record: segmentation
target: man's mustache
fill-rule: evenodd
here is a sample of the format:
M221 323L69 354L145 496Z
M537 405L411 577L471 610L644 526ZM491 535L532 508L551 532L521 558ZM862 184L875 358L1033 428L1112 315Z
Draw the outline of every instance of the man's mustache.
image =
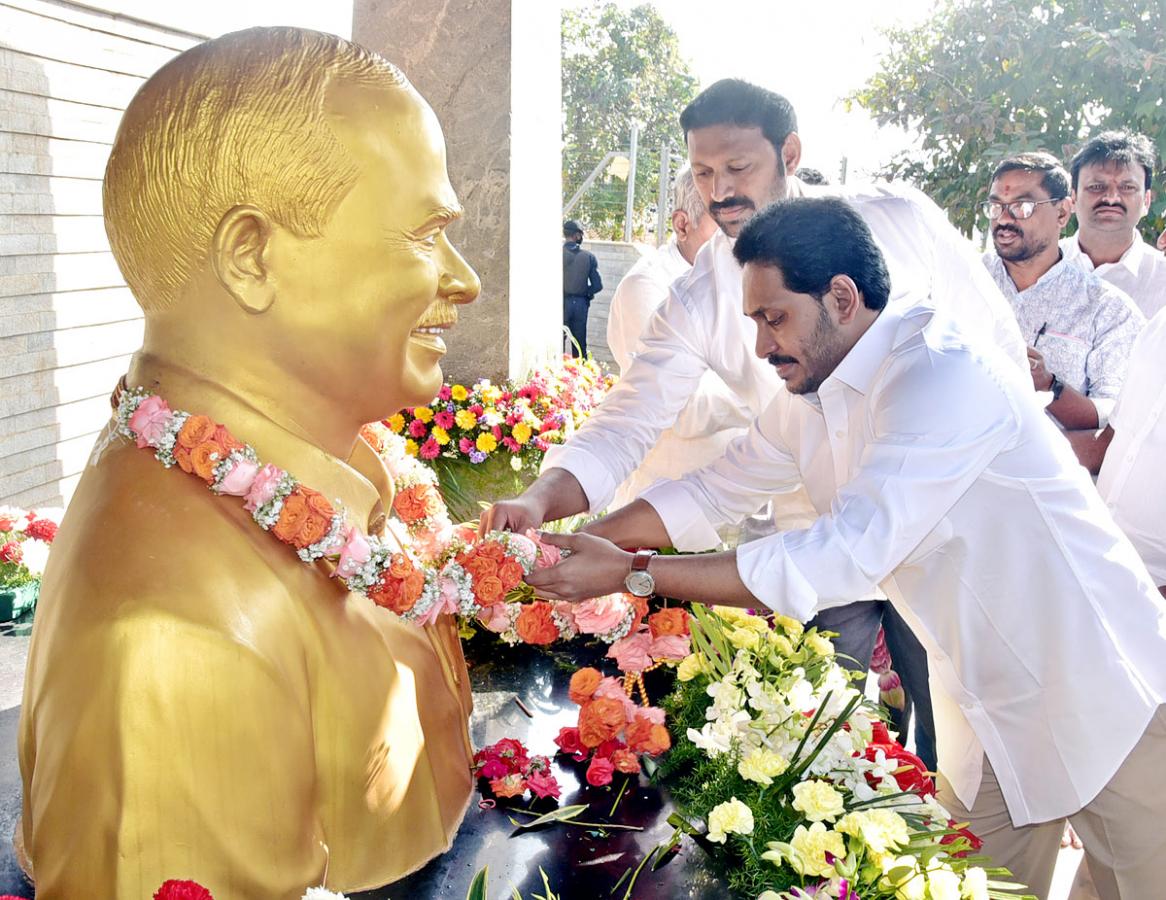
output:
M708 209L711 214L715 214L730 209L735 209L739 208L748 209L755 209L755 205L752 201L745 197L732 197L722 201L713 201L708 205Z
M1022 236L1022 231L1017 227L1010 225L1001 225L995 227L993 230L993 235L997 235L1003 232L1010 232L1018 236Z
M778 354L773 354L766 357L769 364L773 366L795 364L798 362L795 358Z
M1099 203L1094 206L1094 210L1113 209L1125 212L1126 208L1122 203Z

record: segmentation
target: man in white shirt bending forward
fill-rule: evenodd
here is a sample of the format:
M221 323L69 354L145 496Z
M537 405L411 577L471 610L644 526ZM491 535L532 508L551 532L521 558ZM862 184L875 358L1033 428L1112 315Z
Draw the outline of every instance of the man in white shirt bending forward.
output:
M677 481L664 483L580 534L553 539L573 552L561 565L532 574L530 582L548 598L573 600L621 589L634 557L618 547L672 545L677 530L715 527L754 509L758 498L803 482L821 515L808 529L779 533L718 555L652 558L646 568L660 594L695 601L769 607L802 620L880 585L928 651L939 758L941 803L985 840L985 852L1045 898L1066 816L1082 837L1097 888L1105 900L1156 895L1166 883L1166 767L1159 764L1166 750L1166 605L1130 542L1118 529L1070 448L1039 406L1029 380L991 343L968 337L924 297L888 306L889 280L882 256L861 216L836 198L801 198L775 204L751 219L733 250L744 267L744 312L758 324L756 351L786 384L744 437L733 442L722 459Z

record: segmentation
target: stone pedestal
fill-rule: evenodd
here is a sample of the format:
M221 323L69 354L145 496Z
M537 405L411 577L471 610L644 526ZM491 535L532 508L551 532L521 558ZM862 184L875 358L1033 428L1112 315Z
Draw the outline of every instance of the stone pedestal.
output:
M546 0L359 0L354 4L353 39L396 63L436 111L446 136L451 181L465 209L465 219L451 227L451 239L482 278L480 302L462 310L461 321L447 341L446 376L460 379L515 377L562 351L560 4Z

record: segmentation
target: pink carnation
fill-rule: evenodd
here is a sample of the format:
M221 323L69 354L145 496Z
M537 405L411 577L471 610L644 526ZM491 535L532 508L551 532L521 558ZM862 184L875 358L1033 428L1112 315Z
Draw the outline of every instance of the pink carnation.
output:
M283 470L272 464L266 464L256 475L246 495L245 509L250 512L254 512L271 501L275 496L279 484L285 473Z
M540 540L536 530L531 529L526 532L526 536L536 543L539 552L539 556L536 562L536 568L548 568L558 564L561 560L561 549L557 546Z
M607 677L602 678L592 697L616 700L623 703L627 720L631 722L640 709L628 695L624 688L621 680L607 675Z
M642 630L613 643L609 649L607 656L615 660L621 671L632 673L639 673L650 667L653 661L650 649L652 642L650 634L647 630Z
M219 493L231 496L243 497L247 495L259 471L258 464L242 457L235 462L218 487Z
M612 594L577 603L575 611L575 622L580 632L587 634L601 634L612 631L624 621L628 607L621 595Z
M664 725L666 718L665 712L662 708L648 706L650 707L638 707L632 721L636 719L644 719L655 725Z
M137 448L156 447L165 434L173 419L173 414L167 403L158 396L149 396L140 403L128 422L129 428L135 433Z
M484 627L494 633L504 633L511 625L506 603L499 603L482 609L479 615L479 620Z

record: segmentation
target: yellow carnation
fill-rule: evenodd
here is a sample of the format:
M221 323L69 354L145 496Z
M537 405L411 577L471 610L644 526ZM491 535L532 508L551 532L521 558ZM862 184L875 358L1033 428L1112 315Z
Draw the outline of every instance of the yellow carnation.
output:
M831 858L842 859L847 855L843 836L832 830L827 830L822 822L814 822L808 830L803 824L798 826L790 842L791 857L789 861L799 874L828 877L836 874L835 866L827 861L828 853Z
M828 783L820 781L804 781L794 786L792 792L794 797L793 808L802 812L806 819L812 822L833 821L844 812L844 796Z
M405 426L405 422L404 417L400 412L391 416L387 421L388 427L395 433L400 434L403 430Z
M961 900L961 892L960 876L938 860L934 860L929 867L927 878L927 886L931 900Z
M464 430L472 430L477 424L477 416L471 411L467 409L458 410L455 416L456 425Z
M804 630L803 624L788 616L779 614L775 616L776 624L794 636L799 636Z
M485 453L493 452L497 446L497 441L491 432L484 432L479 434L476 440L476 445L477 449Z
M431 431L431 435L436 442L442 446L449 444L451 439L447 431L439 426L435 425Z
M518 444L523 445L529 441L533 433L532 427L525 422L520 422L515 424L512 430L512 435L514 439Z
M433 419L434 414L431 408L426 406L418 406L413 409L413 413L414 417L424 423L428 424Z
M832 642L820 634L815 632L806 636L805 643L814 653L820 656L829 656L834 654L834 647Z
M986 871L979 867L968 867L964 873L963 893L967 900L989 900Z
M752 811L743 803L734 797L727 801L722 803L712 809L708 817L708 840L712 842L721 843L725 842L727 834L732 833L747 835L752 833L754 828L754 820Z
M926 896L926 880L917 867L917 858L913 856L901 856L899 857L886 857L881 862L883 873L881 885L895 890L896 900L923 900ZM892 880L891 873L900 873Z
M454 384L451 389L451 398L457 402L462 402L466 400L468 396L468 390L462 384Z
M726 622L733 624L738 624L750 616L742 609L736 607L726 606L713 606L712 611L719 617Z
M788 658L794 656L794 649L789 639L784 635L772 631L769 637L769 644L781 655Z
M890 809L875 808L867 810L851 812L843 817L835 826L835 830L860 839L872 851L880 854L907 844L910 838L910 831L905 820L896 812Z
M746 627L732 629L728 633L728 639L737 649L756 650L760 643L760 635L755 631Z
M773 778L781 775L788 769L789 763L784 757L767 749L749 750L738 763L738 771L742 778L767 786L772 784Z
M677 669L677 679L683 682L690 681L698 675L704 672L704 662L700 653L692 653L681 661Z
M407 439L405 443L405 450L408 456L417 456L419 448L417 442L411 439Z

